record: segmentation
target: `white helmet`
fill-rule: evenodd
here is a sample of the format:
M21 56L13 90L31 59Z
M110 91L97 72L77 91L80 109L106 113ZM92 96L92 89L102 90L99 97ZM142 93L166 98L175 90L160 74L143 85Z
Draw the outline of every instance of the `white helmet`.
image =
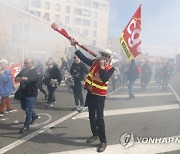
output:
M104 49L106 50L99 51L99 53L101 56L103 52L104 53L110 56L111 59L112 57L112 51L108 49Z

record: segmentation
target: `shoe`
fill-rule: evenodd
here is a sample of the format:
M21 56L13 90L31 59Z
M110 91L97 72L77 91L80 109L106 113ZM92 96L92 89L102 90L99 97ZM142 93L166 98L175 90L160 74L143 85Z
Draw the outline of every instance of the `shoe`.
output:
M35 120L40 116L36 115L35 117L32 117L32 119L30 123L31 124L33 124Z
M29 129L29 127L25 126L19 131L19 133L23 133L28 131Z
M81 112L85 109L84 108L83 106L80 106L78 111Z
M93 136L95 135L92 136L88 139L87 139L86 143L90 144L91 143L98 139L98 136Z
M56 104L56 101L52 102L55 104Z
M8 113L14 112L18 110L16 109L8 109L7 112Z
M107 145L107 143L104 143L102 141L97 149L97 152L102 152L106 149Z
M0 117L3 117L4 115L4 113L0 113Z
M48 107L53 107L53 104L48 104Z
M79 111L79 106L75 106L72 110L73 111Z

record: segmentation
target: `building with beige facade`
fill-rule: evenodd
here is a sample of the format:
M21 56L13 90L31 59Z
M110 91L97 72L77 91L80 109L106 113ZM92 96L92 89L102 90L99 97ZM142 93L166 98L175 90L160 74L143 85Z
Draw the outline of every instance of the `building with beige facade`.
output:
M31 13L36 15L46 20L51 22L55 22L60 26L65 28L66 29L74 35L76 34L80 35L86 39L88 44L101 48L106 48L107 46L108 29L109 7L109 1L107 0L29 0L28 9Z
M55 22L61 27L65 28L70 34L74 36L78 35L84 39L82 40L86 40L86 44L88 44L94 46L98 48L107 48L108 29L109 7L109 0L12 0L2 0L16 6L21 9L25 10L31 14L43 19L51 23Z

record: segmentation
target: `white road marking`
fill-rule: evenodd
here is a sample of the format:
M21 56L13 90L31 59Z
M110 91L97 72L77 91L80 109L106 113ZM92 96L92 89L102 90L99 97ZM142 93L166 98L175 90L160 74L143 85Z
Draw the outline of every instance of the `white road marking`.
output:
M77 112L73 112L65 116L58 120L51 123L36 131L16 141L0 149L0 154L2 154L16 147L25 142L38 135L41 133L42 133L52 127L60 123L61 123L66 120L77 114Z
M148 94L135 94L135 97L143 97L156 96L169 96L174 94L172 93L152 93ZM109 98L126 98L130 96L128 95L113 95L109 96Z
M2 121L8 120L10 118L2 118L4 119L0 119Z
M156 85L153 86L147 86L147 90L149 88L158 88L156 87L162 88ZM133 89L141 89L141 87L139 86L134 86ZM127 89L128 87L127 86L123 87Z
M133 108L123 109L109 110L105 110L104 113L105 116L112 116L116 115L129 114L141 113L146 112L152 112L159 111L168 110L179 109L179 105L178 104L174 104L172 105L165 105L157 106L143 107ZM82 112L82 113L77 115L72 118L73 120L83 118L87 118L88 116L88 112Z
M178 94L177 93L169 83L168 87L169 86L175 96L178 101L178 102L180 106L180 98Z
M40 115L44 115L48 117L48 120L44 121L44 122L31 125L31 127L35 127L49 123L52 119L52 116L48 115L50 114L42 113L37 113ZM40 116L39 118L41 118Z
M104 154L111 154L109 153L116 154L151 154L167 152L178 150L180 150L180 144L173 143L167 144L145 144L135 143L134 146L128 148L124 148L121 144L109 145L108 145L106 149L103 153ZM89 148L77 150L67 151L61 152L49 153L52 154L97 154L96 149L98 148L92 147L94 148Z
M114 94L114 93L118 91L125 86L120 86L120 87L111 92L109 92L107 97L109 97L109 96Z

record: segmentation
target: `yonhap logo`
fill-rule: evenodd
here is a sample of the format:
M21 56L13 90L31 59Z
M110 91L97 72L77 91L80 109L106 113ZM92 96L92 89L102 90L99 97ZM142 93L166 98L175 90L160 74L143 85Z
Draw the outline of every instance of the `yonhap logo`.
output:
M135 142L134 135L132 132L127 132L129 133L123 133L120 138L120 143L123 147L127 148L131 147L134 143Z

